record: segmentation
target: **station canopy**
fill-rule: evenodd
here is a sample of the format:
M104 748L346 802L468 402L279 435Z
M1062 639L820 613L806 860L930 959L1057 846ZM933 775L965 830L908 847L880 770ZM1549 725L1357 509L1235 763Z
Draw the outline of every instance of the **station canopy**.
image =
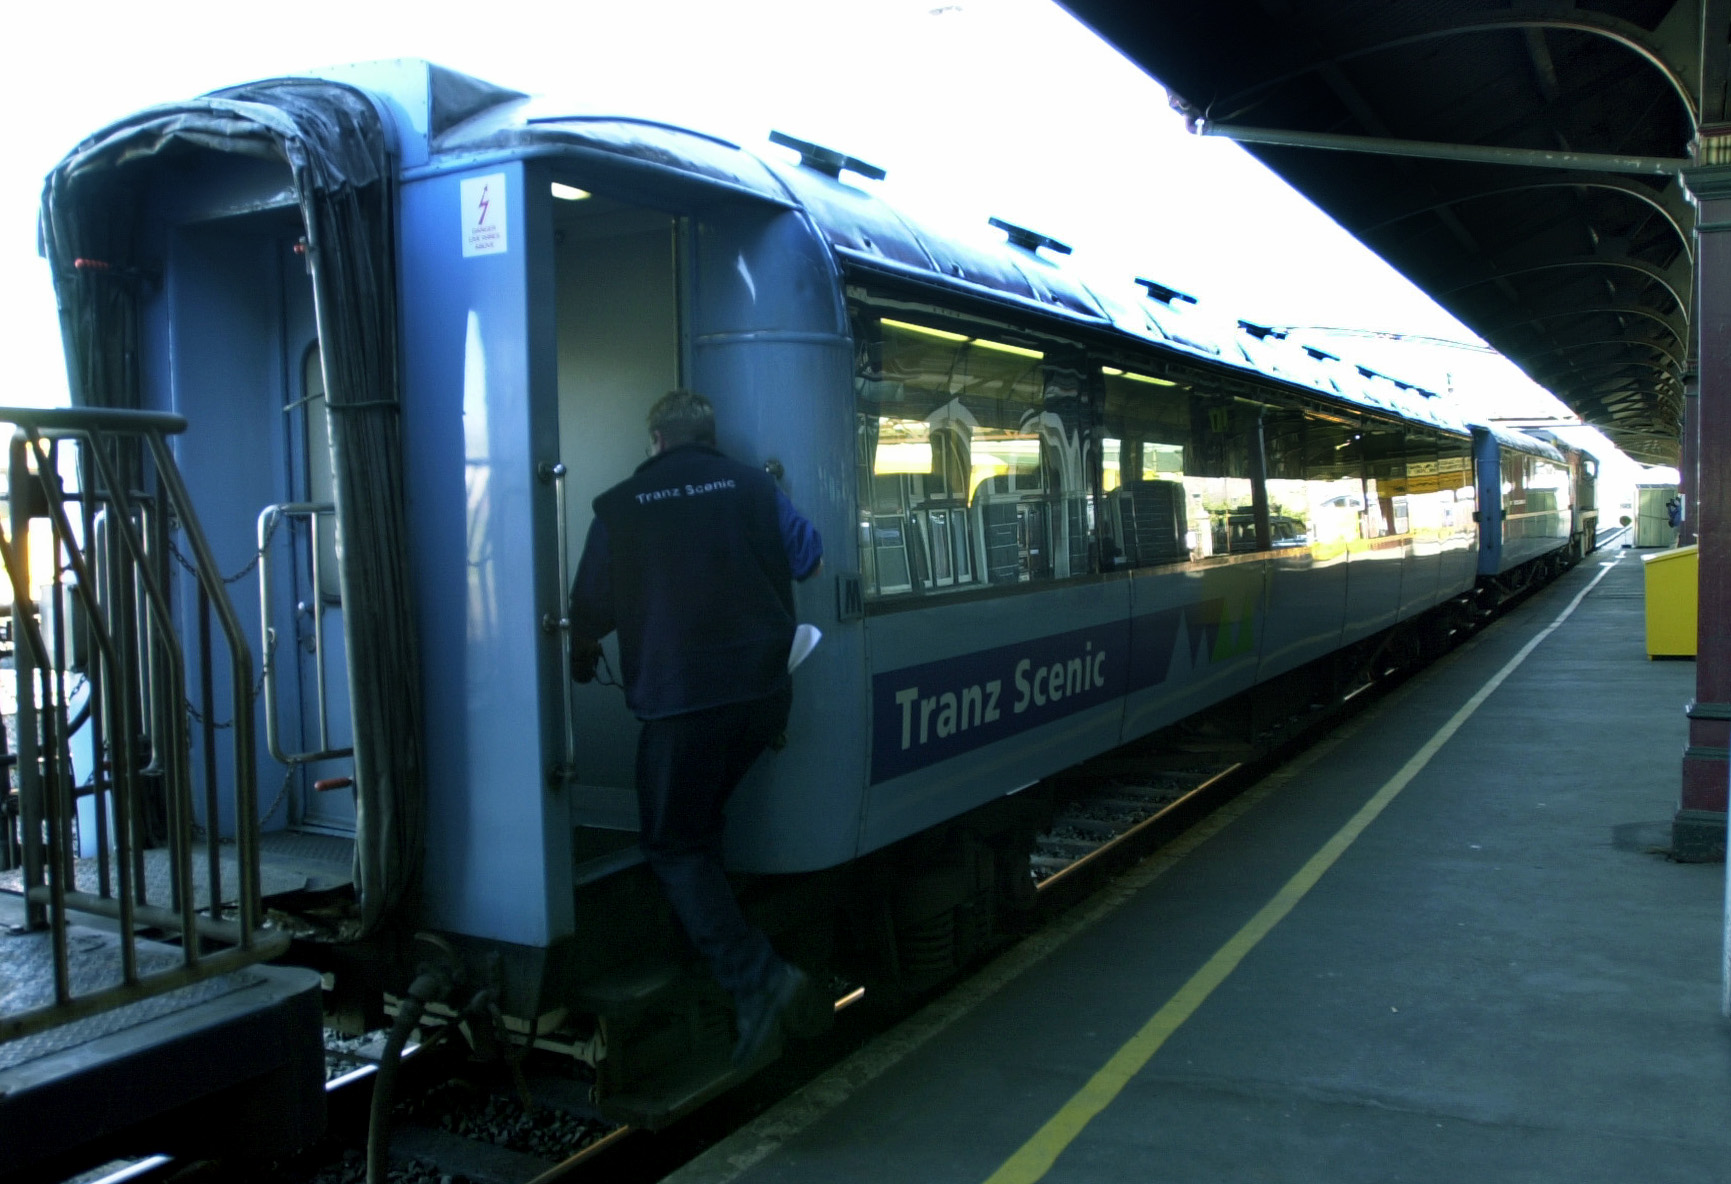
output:
M1197 130L1231 136L1637 461L1676 465L1680 450L1685 375L1691 366L1694 213L1678 176L1698 124L1724 120L1726 0L1225 0L1180 4L1124 0L1065 0L1066 7L1160 82ZM1702 55L1702 20L1720 31L1716 54Z

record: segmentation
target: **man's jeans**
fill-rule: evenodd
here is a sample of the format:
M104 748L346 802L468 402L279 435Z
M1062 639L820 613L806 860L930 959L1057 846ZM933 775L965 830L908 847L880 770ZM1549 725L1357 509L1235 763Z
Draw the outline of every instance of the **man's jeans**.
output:
M761 991L772 982L782 963L764 934L743 918L723 868L724 805L755 760L786 725L791 699L791 689L771 697L642 722L636 769L642 844L649 864L694 946L708 961L718 982L738 1000Z

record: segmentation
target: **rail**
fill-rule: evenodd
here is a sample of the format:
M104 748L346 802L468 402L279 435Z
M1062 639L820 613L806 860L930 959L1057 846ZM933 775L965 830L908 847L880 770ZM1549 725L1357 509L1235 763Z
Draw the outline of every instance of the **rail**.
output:
M54 1001L0 1017L0 1043L264 961L287 948L287 935L261 928L252 652L165 438L186 427L179 415L122 409L0 407L0 424L12 425L7 516L0 530L0 555L12 590L16 716L17 835L27 929L47 932L52 948ZM120 980L75 994L68 938L74 911L117 921ZM178 963L146 972L139 963L138 932L143 927L181 935ZM175 592L192 601L201 711L187 699L187 650L176 627ZM226 656L230 721L218 722L213 614ZM223 805L232 811L234 876L224 893ZM178 531L190 579L173 581L171 536ZM165 865L168 888L153 890L150 872ZM50 572L32 573L32 553L49 556ZM83 783L74 760L74 737L86 756ZM200 765L194 766L193 718L199 723ZM203 856L204 885L194 875L194 859ZM203 804L203 838L195 833ZM226 803L218 779L231 785ZM95 834L80 833L80 817Z
M329 737L329 714L324 633L325 606L323 600L321 524L324 519L334 518L335 506L329 503L290 503L266 507L259 515L257 526L262 652L262 685L264 697L267 749L273 759L287 766L352 756L352 747L332 747ZM271 623L273 592L270 542L280 520L306 519L310 534L311 572L311 602L297 607L311 616L319 744L315 750L291 753L284 751L277 716L277 667L274 659L276 631Z
M576 742L571 680L567 677L572 641L569 618L562 602L559 608L542 616L543 633L559 633L561 648L561 658L558 677L565 748L563 760L550 772L554 785L575 779ZM560 597L566 596L571 588L567 532L567 468L562 462L548 462L538 468L539 479L553 487L557 540L557 557Z

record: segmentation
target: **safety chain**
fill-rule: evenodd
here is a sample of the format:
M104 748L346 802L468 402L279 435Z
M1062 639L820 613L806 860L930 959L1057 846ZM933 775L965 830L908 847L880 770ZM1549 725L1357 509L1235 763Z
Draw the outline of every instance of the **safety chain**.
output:
M262 693L266 676L267 663L261 663L260 671L252 689L251 698L255 702ZM188 699L184 703L185 710L190 720L197 725L205 722L203 716ZM233 720L226 721L216 722L211 725L215 731L232 728ZM275 638L271 637L267 658L275 656Z
M261 814L258 820L260 827L267 823L284 802L292 783L296 766L292 765L286 765L282 785L272 801L268 809Z
M283 519L279 516L273 520L264 540L251 559L244 567L231 576L219 577L224 585L232 585L247 577L257 568ZM173 558L190 574L196 577L201 574L196 566L184 556L170 538L168 542L168 549Z
M248 563L232 576L222 577L224 585L231 585L246 577L256 569L273 538L281 519L274 520L262 544ZM187 572L195 577L200 575L198 569L186 559L170 539L168 546L171 555ZM262 693L268 662L262 664L259 675L252 689L252 697L255 701ZM203 724L203 717L188 699L185 704L186 713L194 723ZM231 720L215 723L211 726L218 730L231 728L234 724ZM266 657L274 656L274 638L272 638L270 651Z
M261 548L246 565L232 576L221 577L221 582L225 585L233 584L245 578L255 570L262 557ZM201 574L196 566L184 556L171 540L168 544L169 552L185 571L196 577Z

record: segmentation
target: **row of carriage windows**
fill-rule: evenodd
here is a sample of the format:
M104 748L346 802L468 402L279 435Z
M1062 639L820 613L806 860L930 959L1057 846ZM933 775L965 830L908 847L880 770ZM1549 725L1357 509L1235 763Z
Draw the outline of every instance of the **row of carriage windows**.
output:
M1223 556L1303 548L1320 557L1405 544L1433 551L1468 545L1474 534L1475 488L1468 441L1346 413L1276 406L1217 389L1199 372L1144 373L1073 347L999 339L859 310L855 321L860 540L866 594L879 599L1053 580L1092 572L1197 561ZM1521 506L1567 508L1567 472L1541 460L1517 468Z
M1501 449L1500 468L1502 479L1501 496L1503 516L1502 534L1505 542L1526 538L1557 537L1557 514L1571 511L1571 493L1567 471L1547 459L1505 449Z

